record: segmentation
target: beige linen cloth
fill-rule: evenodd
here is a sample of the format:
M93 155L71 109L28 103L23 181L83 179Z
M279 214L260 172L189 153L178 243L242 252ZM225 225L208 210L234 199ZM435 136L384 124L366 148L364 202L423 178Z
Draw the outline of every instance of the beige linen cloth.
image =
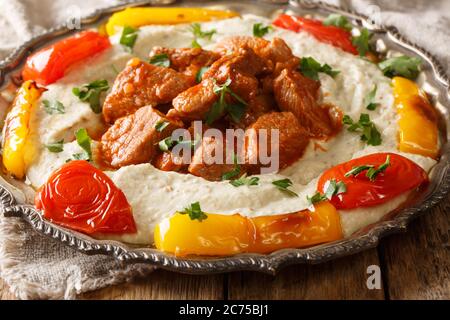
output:
M153 270L150 266L142 264L129 265L120 263L109 257L101 255L89 256L80 253L46 237L37 234L25 223L15 218L5 218L0 215L0 275L9 286L11 291L20 299L74 299L77 294L101 288L113 284L129 281L137 276L144 276ZM412 1L400 0L366 1L367 0L339 1L330 1L374 16L383 22L396 26L411 39L435 54L447 69L450 67L450 0L416 0ZM116 0L0 0L0 59L6 57L12 50L31 37L55 25L63 23L73 17L73 13L88 14L98 8L117 4L124 1Z

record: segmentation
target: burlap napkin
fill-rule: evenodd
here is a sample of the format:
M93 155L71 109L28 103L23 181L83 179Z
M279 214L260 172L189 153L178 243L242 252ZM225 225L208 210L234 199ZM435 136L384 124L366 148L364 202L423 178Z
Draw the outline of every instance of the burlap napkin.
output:
M130 265L122 264L109 257L100 255L86 256L62 245L57 242L37 234L25 223L16 218L8 218L0 217L0 275L18 297L22 299L49 298L53 299L74 298L76 294L131 280L137 276L143 276L152 271L151 267L141 264ZM417 0L411 1L393 0L371 1L362 0L348 1L336 1L328 2L354 8L384 22L396 26L411 39L435 54L440 58L447 71L450 66L449 52L450 44L450 2L445 0ZM108 5L112 5L125 1L91 0L82 1L72 0L0 0L0 59L4 58L10 51L32 36L73 16L73 11L88 15L93 9Z

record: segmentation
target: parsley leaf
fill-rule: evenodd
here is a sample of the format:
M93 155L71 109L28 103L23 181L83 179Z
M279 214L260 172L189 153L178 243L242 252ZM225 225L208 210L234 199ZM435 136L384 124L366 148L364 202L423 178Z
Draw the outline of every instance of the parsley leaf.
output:
M235 187L239 187L245 185L250 186L254 186L259 185L259 178L257 177L247 177L246 174L245 174L238 179L237 179L230 181L230 184L234 186Z
M375 110L379 105L379 103L374 102L375 97L377 90L377 85L375 85L373 89L369 92L367 96L365 97L364 104L367 107L365 108L372 111Z
M89 156L85 153L75 153L77 154L72 154L72 156L73 160L82 160L89 161L91 160ZM69 159L65 162L70 162L72 159Z
M202 81L203 74L208 71L210 67L203 67L201 68L200 68L196 75L196 82L199 83Z
M291 196L299 197L298 196L298 194L288 188L292 186L293 184L291 180L286 178L287 179L275 180L277 181L272 181L272 184L276 186L279 190L284 192Z
M368 169L368 170L366 174L370 181L375 181L376 177L381 173L385 171L391 165L390 161L390 157L391 156L387 155L385 162L376 169L373 167Z
M188 214L191 220L197 220L200 222L203 220L207 219L207 216L201 209L199 202L195 202L195 203L190 204L190 206L184 209L185 210L178 213L183 214Z
M138 35L138 29L128 26L124 26L119 42L121 44L127 48L131 51L133 48L137 39Z
M60 101L56 100L51 101L47 100L43 100L42 102L44 106L45 111L49 114L59 113L60 114L64 114L65 112L65 108L63 104Z
M76 139L79 146L85 151L84 156L82 153L73 155L75 159L79 159L81 157L83 158L80 160L86 160L90 161L92 160L92 156L91 143L92 141L87 132L85 128L81 128L75 132Z
M361 114L358 122L354 122L354 121L350 116L346 115L343 118L343 124L348 125L347 130L351 132L361 132L361 140L366 142L369 146L370 145L376 146L381 144L382 142L381 134L380 133L373 122L370 119L369 114Z
M217 32L216 29L214 29L207 31L202 31L201 29L201 25L198 23L194 23L190 25L190 30L193 34L196 39L201 38L205 38L209 40L211 40L212 36Z
M214 87L214 93L219 95L219 100L213 104L211 108L206 115L205 120L208 125L210 125L218 119L223 116L226 111L235 123L238 123L241 119L245 111L245 109L248 104L240 97L232 91L229 87L231 83L231 79L228 78L224 84L220 86L216 84ZM233 104L230 104L225 101L226 94L231 95L237 102Z
M259 37L261 38L269 32L272 28L271 26L263 26L263 24L261 23L257 23L253 25L253 33L254 37Z
M349 22L347 18L341 15L337 14L331 14L323 21L323 25L330 26L330 25L338 27L344 29L350 32L353 28L352 24Z
M352 38L352 43L357 49L361 57L365 56L370 50L370 46L369 44L371 37L372 39L373 34L370 33L368 29L364 28L360 31L360 35Z
M358 166L354 167L344 175L345 177L354 176L358 175L358 174L371 168L373 168L373 165L360 165L362 166Z
M309 205L311 205L324 201L331 200L332 197L346 192L347 188L344 182L342 181L337 182L337 181L333 179L328 181L327 186L325 192L325 194L321 194L320 192L316 192L312 197L306 196Z
M235 154L233 155L234 169L230 171L223 174L222 176L222 180L230 180L234 178L239 176L241 172L241 168L239 164L238 163L237 155Z
M399 76L414 80L418 76L419 72L419 67L421 64L421 59L416 57L403 56L391 58L383 61L378 64L379 68L383 71L384 75L390 77Z
M191 47L194 48L199 48L201 49L202 47L199 43L197 39L194 39L191 43Z
M381 173L383 172L391 165L390 161L390 157L391 156L387 155L385 162L375 169L375 165L363 165L354 167L349 171L345 174L345 177L356 176L361 173L365 171L367 171L366 173L366 177L371 181L375 181L377 176Z
M341 72L340 71L334 70L327 64L322 65L312 57L303 57L300 62L300 64L299 69L302 74L314 80L319 80L318 74L321 73L325 73L333 77L334 77Z
M73 94L79 98L82 102L88 102L91 108L94 113L101 113L102 109L100 102L100 94L105 91L109 90L108 80L96 80L92 82L84 85L80 88L76 87L72 89Z
M64 139L61 140L53 143L43 145L49 150L49 151L53 153L57 153L62 152L64 148L63 143L64 145Z
M327 197L319 192L316 192L313 196L309 197L310 196L306 196L307 201L310 206L314 204L328 200Z
M170 126L170 122L166 121L160 121L155 124L155 128L157 132L162 132L169 124Z
M166 152L173 148L176 145L190 145L193 149L200 141L200 137L198 137L194 140L185 140L181 137L177 140L175 140L171 137L170 136L158 142L158 146L161 151Z
M171 62L169 57L168 54L164 53L160 53L162 54L157 54L151 57L149 61L150 63L156 66L165 67L170 67Z

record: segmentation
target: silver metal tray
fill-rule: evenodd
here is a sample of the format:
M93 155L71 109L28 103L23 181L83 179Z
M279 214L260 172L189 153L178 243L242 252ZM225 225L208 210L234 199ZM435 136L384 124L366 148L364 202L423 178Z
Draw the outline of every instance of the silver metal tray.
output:
M273 273L287 264L317 263L359 252L376 246L381 238L390 234L404 231L411 220L430 209L445 198L450 189L450 145L447 141L450 134L449 128L450 94L450 81L443 68L432 55L403 37L394 27L379 25L360 14L316 1L180 1L162 0L160 1L139 1L98 11L80 21L82 28L91 27L115 12L130 6L158 5L199 6L209 6L217 8L227 8L244 13L251 13L271 17L282 11L287 11L298 14L326 15L330 13L338 13L348 17L357 25L366 27L372 31L380 45L409 55L421 57L423 61L423 71L418 80L430 95L442 117L441 123L442 155L439 162L431 172L431 182L428 187L409 201L407 206L390 213L382 220L357 232L347 239L303 249L285 249L267 255L257 254L245 254L221 258L178 258L155 249L135 247L114 241L97 240L82 234L55 225L41 218L40 213L31 205L19 205L11 190L0 186L0 208L5 217L21 217L31 225L37 232L44 234L86 254L104 254L113 256L119 260L129 262L143 262L178 272L202 274L244 270L251 270ZM53 29L28 41L0 64L0 86L13 80L28 53L61 36L68 35L72 31L62 26Z

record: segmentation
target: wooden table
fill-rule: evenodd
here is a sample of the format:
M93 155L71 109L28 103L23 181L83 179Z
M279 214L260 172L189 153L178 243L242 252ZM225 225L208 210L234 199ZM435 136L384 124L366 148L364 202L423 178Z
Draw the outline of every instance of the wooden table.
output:
M273 276L251 272L238 272L226 274L206 276L181 275L159 270L155 272L145 279L138 280L132 283L107 288L82 295L81 299L450 299L450 196L440 205L412 223L406 234L394 235L382 240L379 247L356 255L313 266L291 266L281 270L277 276ZM380 265L382 277L382 289L369 290L366 285L368 276L367 267L371 265ZM5 285L0 279L0 299L14 299Z

